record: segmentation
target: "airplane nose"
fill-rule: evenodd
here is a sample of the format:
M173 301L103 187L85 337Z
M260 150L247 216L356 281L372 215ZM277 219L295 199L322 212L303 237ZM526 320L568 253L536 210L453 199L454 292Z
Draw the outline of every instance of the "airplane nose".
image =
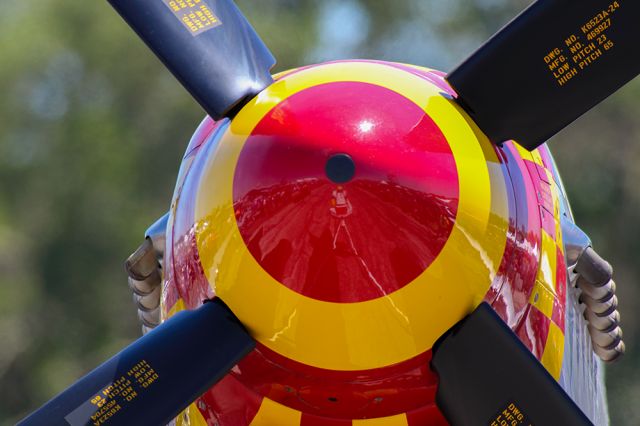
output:
M505 251L509 221L506 181L490 142L475 129L450 98L444 81L436 74L399 65L349 60L307 68L286 74L243 108L204 150L201 161L194 161L196 193L193 204L183 200L185 214L193 216L198 259L211 290L229 306L260 344L288 359L316 368L346 371L376 369L405 362L427 354L436 339L482 300L496 277Z

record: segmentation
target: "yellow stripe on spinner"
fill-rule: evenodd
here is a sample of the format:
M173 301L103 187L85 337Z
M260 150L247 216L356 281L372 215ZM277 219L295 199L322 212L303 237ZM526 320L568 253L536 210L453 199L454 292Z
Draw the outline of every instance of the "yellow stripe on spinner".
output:
M272 77L274 80L278 80L283 78L286 76L299 70L301 68L295 68L283 71L282 71L272 75Z
M559 380L561 370L564 351L564 336L560 328L554 323L550 321L549 331L546 344L541 360L541 362L547 371L557 380Z
M427 350L444 331L475 308L487 291L503 257L509 218L502 205L492 205L491 179L483 149L474 134L458 107L451 101L441 96L438 88L409 72L375 63L333 63L300 71L276 82L251 101L236 117L221 139L216 154L204 170L201 189L215 187L216 191L201 190L197 197L195 219L199 230L197 242L202 265L213 289L228 305L258 341L281 355L310 366L343 371L379 368L412 358ZM259 121L275 106L288 97L309 87L339 81L350 81L374 84L393 90L416 103L435 121L447 139L455 158L459 179L460 198L456 223L444 248L428 269L408 285L385 297L356 303L334 303L312 299L295 292L277 282L261 268L248 251L239 232L232 207L232 190L234 169L245 141ZM207 230L212 228L222 237L212 243Z
M250 426L295 426L300 425L302 413L264 397L261 405L253 420L251 421Z
M411 64L403 63L396 63L398 64L406 67L409 68L416 69L414 70L425 72L433 72L434 70L430 68L420 66Z
M388 417L371 419L367 419L353 420L352 423L353 426L408 426L408 421L405 413Z

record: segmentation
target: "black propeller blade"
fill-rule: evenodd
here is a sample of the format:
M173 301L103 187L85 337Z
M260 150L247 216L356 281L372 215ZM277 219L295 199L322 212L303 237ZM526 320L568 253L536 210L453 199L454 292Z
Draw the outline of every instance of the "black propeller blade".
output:
M219 119L230 114L244 100L250 99L273 82L270 70L275 63L275 59L236 6L231 0L108 0L111 4L201 105L212 118Z
M640 73L640 56L637 51L640 40L640 2L636 0L538 0L498 33L446 78L459 95L459 102L488 137L496 144L513 139L531 151L631 80Z
M136 341L20 422L21 426L61 425L81 426L89 424L112 425L165 425L198 397L224 376L234 365L254 348L255 343L228 308L217 299L206 303L196 310L181 312L160 326Z
M436 395L436 403L449 422L454 426L497 425L561 425L586 426L592 424L547 371L488 304L483 303L469 316L457 324L438 340L433 349L432 367L439 376L440 383Z

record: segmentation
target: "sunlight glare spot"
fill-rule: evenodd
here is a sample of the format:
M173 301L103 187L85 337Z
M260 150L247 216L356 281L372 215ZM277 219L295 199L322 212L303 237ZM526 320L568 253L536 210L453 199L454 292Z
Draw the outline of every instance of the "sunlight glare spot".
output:
M358 127L359 127L360 132L365 133L367 133L371 131L374 127L374 123L368 120L365 120L361 122L360 123Z

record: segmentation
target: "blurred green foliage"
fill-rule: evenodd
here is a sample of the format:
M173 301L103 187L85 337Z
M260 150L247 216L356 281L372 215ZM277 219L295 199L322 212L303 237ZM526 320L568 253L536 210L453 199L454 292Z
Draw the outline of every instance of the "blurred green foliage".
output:
M139 335L139 327L121 263L141 240L146 227L167 210L181 154L204 113L105 2L67 2L60 0L0 0L0 215L0 425L10 425ZM309 0L237 1L279 60L276 71L323 60L360 57L409 62L448 70L530 2L522 0L328 0L322 3ZM638 296L640 239L640 81L635 81L555 138L552 144L579 223L593 238L597 250L615 265L628 351L623 361L607 369L612 421L616 425L640 425L640 376Z

